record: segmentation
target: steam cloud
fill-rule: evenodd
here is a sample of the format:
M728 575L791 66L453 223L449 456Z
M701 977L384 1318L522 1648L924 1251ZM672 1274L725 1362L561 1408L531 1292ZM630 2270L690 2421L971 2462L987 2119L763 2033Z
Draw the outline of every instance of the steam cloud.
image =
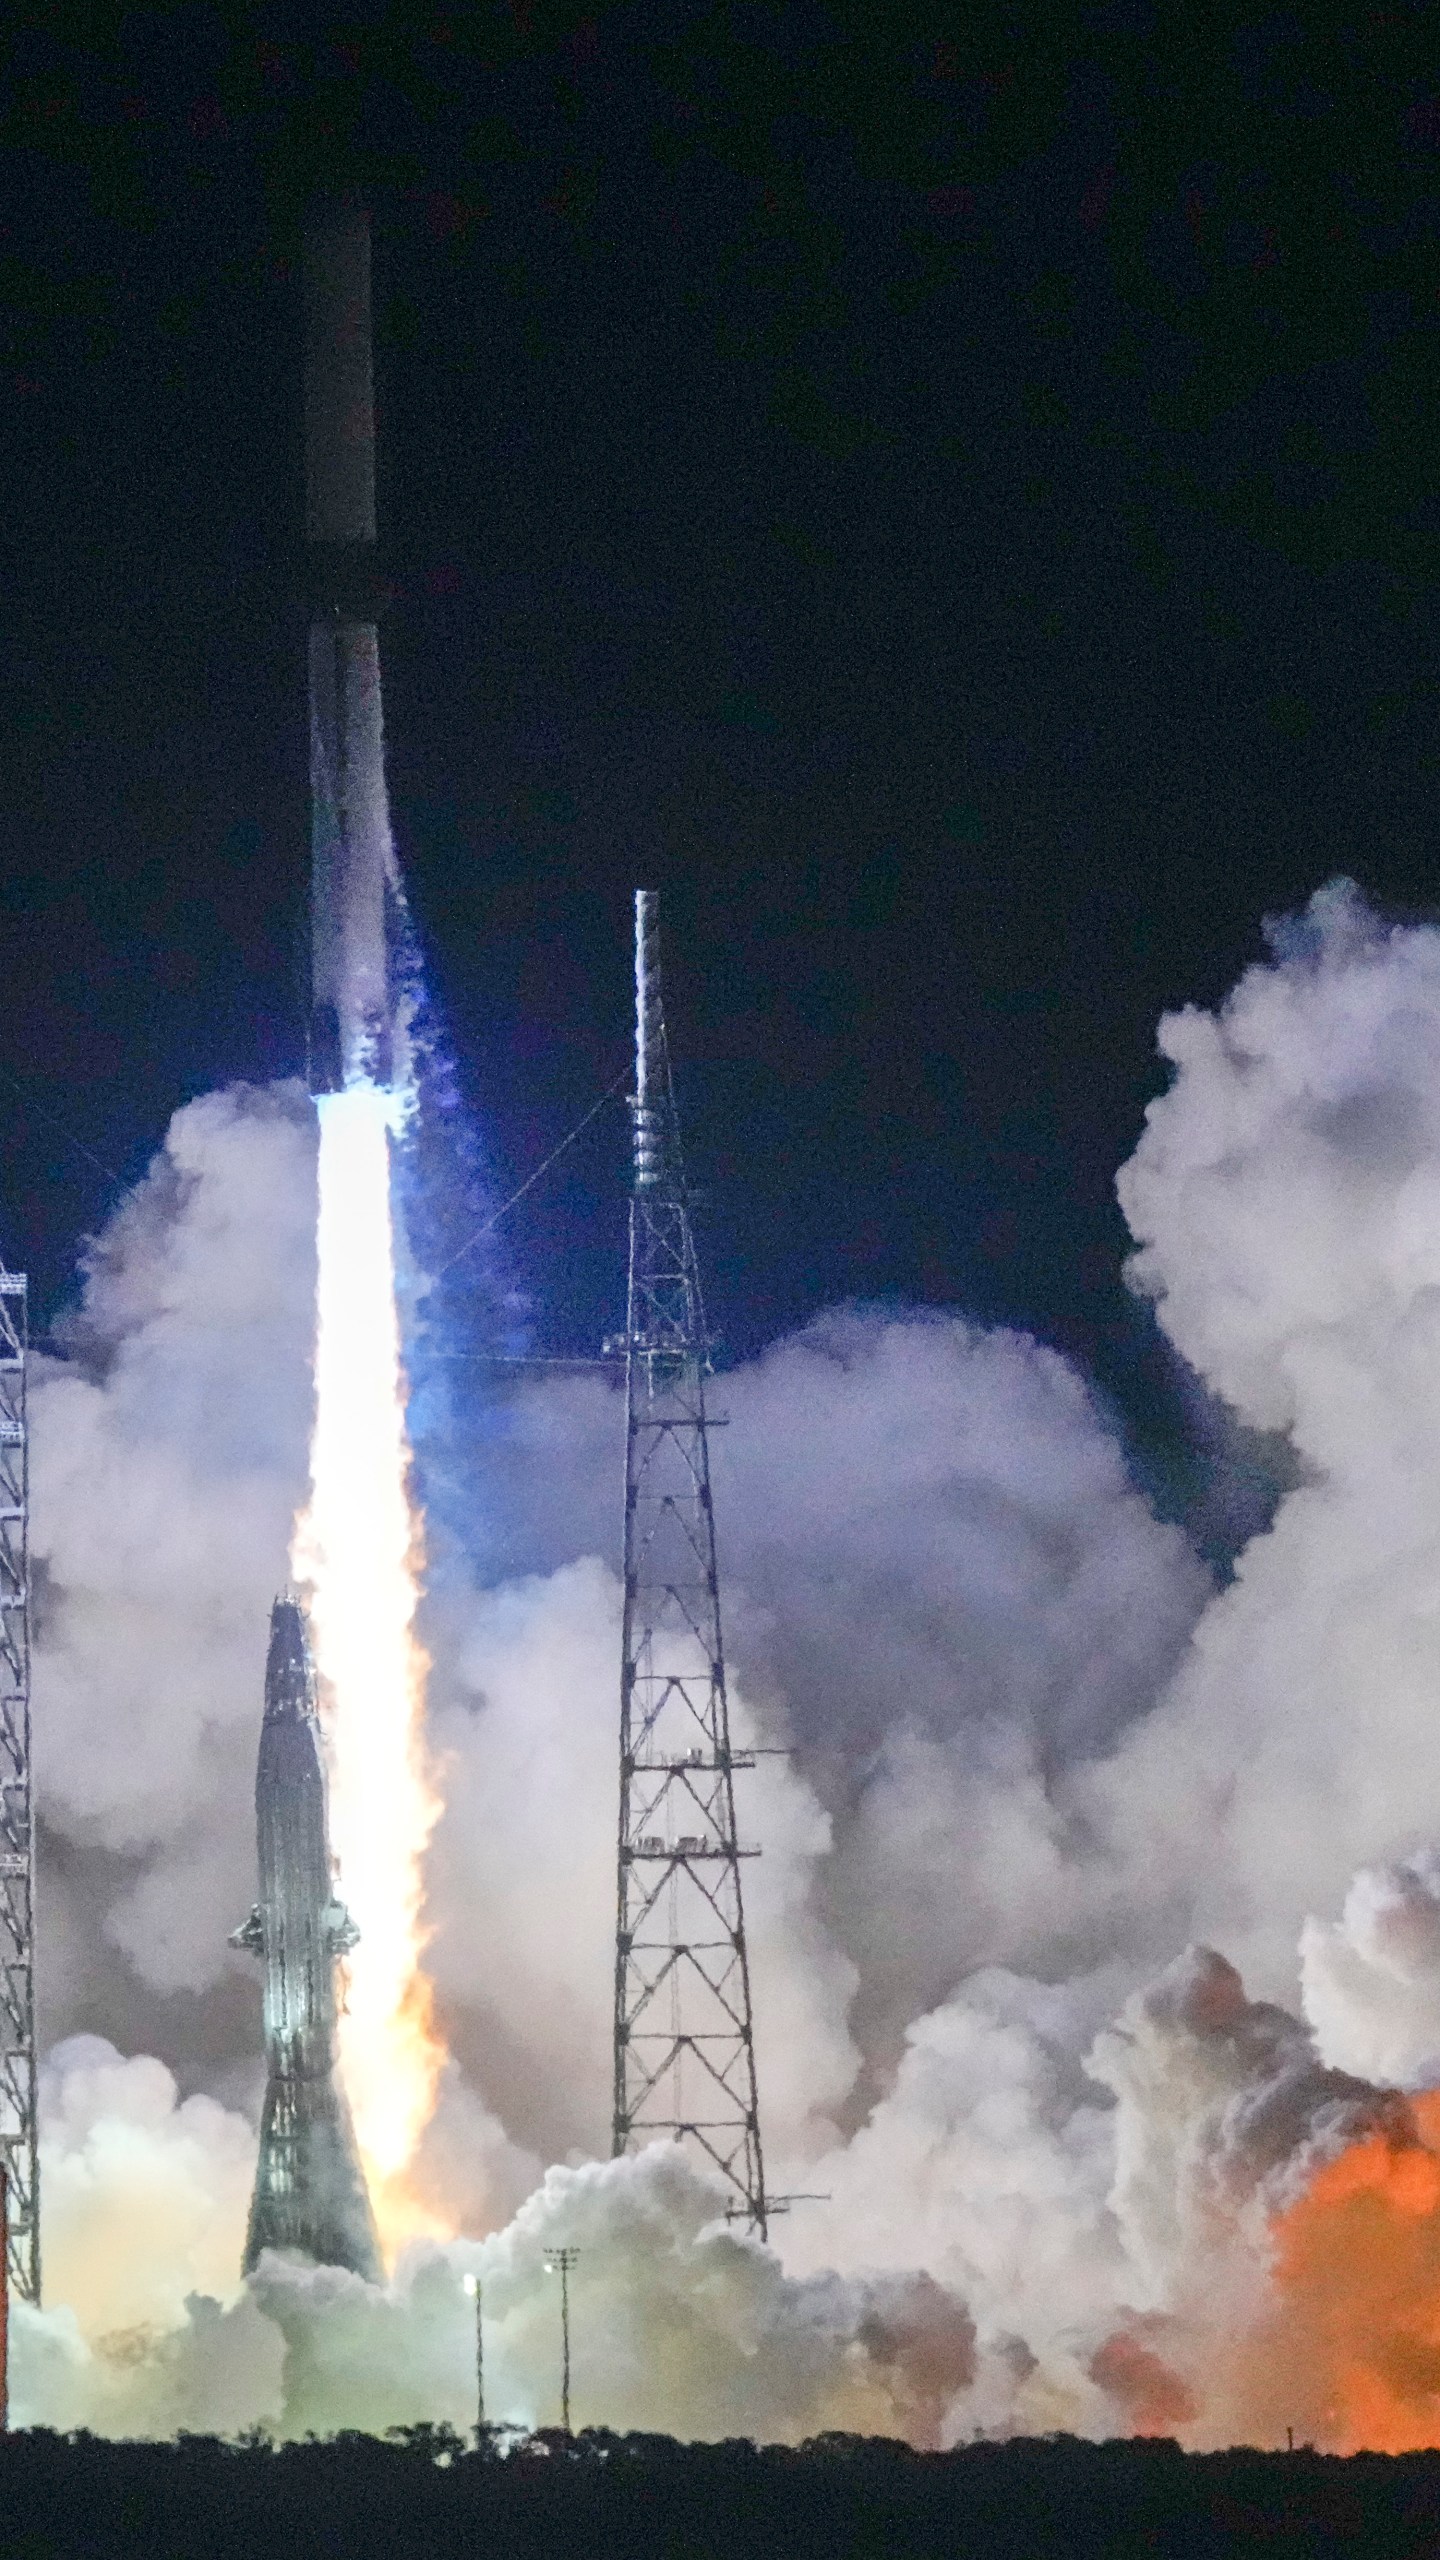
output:
M844 2424L943 2440L979 2427L1169 2425L1198 2442L1281 2427L1282 2416L1214 2338L1264 2331L1280 2220L1347 2149L1417 2141L1406 2098L1440 2073L1440 1092L1440 932L1385 927L1344 883L1321 894L1213 1016L1189 1008L1160 1028L1173 1075L1119 1181L1142 1288L1179 1353L1243 1422L1289 1438L1299 1479L1217 1592L1178 1530L1153 1518L1083 1380L1051 1350L950 1317L838 1310L727 1378L715 1469L739 1734L794 1748L749 1778L742 1822L766 1852L746 1873L771 2182L823 2193L776 2226L779 2261L714 2222L714 2197L673 2154L600 2164L607 2145L617 1589L611 1557L620 1409L602 1383L527 1384L495 1407L485 1544L438 1556L423 1628L446 1806L429 1859L430 1958L453 2059L421 2167L431 2194L475 2240L413 2250L383 2296L339 2275L270 2268L248 2295L234 2287L259 2077L254 1993L223 1941L250 1896L250 1802L264 1624L304 1485L313 1264L313 1144L304 1096L285 1088L211 1096L178 1114L158 1163L91 1251L70 1351L34 1389L34 1543L44 1571L35 1696L46 1836L48 2309L19 2327L19 2414L117 2428L374 2425L471 2416L466 2266L483 2265L498 2414L553 2418L556 2314L543 2249L578 2238L576 2408L581 2420L784 2436ZM167 2056L123 2060L96 2030Z

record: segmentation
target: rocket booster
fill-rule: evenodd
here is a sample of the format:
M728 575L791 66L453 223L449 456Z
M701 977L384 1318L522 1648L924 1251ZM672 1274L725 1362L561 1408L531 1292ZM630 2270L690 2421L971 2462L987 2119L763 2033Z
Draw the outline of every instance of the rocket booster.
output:
M376 565L375 461L369 223L363 208L343 200L317 211L307 226L304 248L306 524L310 595L308 658L312 842L310 1079L317 1095L365 1080L388 1086L404 1073L392 949L402 901L385 789L377 620L380 594Z
M356 1943L357 1931L334 1890L313 1671L303 1613L296 1600L279 1599L272 1611L256 1789L257 1846L260 1898L229 1943L260 1956L265 1967L263 2005L267 2076L258 2161L243 2264L249 2275L265 2248L291 2252L380 2281L379 2253L368 2195L336 2066L336 1963Z

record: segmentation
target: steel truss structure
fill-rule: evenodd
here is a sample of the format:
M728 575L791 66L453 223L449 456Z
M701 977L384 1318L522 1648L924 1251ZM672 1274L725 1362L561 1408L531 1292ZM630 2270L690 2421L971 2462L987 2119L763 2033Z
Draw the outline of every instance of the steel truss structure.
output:
M34 1983L34 1845L31 1774L29 1499L27 1399L28 1289L26 1275L0 1270L0 2157L8 2196L7 2267L11 2290L33 2303L40 2300L39 2186Z
M731 1748L710 1476L705 1384L709 1361L662 1007L656 897L636 895L637 1050L626 1357L627 1388L613 2145L616 2155L665 2136L697 2147L732 2190L731 2213L765 2235L769 2212L761 2143L741 1868L734 1800L734 1775L754 1758Z

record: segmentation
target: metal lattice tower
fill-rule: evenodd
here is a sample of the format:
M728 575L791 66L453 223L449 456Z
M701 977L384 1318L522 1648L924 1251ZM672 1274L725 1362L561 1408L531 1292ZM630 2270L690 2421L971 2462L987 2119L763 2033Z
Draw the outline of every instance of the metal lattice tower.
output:
M40 2299L39 2187L33 1950L34 1858L31 1788L29 1505L27 1413L28 1291L26 1275L0 1270L0 2156L8 2184L8 2275L13 2291L34 2303Z
M704 1401L707 1345L662 1008L656 897L636 895L637 1051L626 1351L627 1400L613 2142L616 2155L666 2136L698 2147L734 2191L730 2211L765 2236L769 2210L763 2169L740 1863L734 1804L734 1771L753 1766L753 1754L731 1751Z

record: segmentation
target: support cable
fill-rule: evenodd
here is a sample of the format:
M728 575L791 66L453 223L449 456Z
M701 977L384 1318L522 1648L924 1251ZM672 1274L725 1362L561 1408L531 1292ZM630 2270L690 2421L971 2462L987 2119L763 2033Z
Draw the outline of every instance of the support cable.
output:
M581 1119L519 1186L503 1205L450 1256L431 1277L432 1285L443 1277L477 1245L491 1233L527 1193L582 1134L603 1108L619 1091L630 1072L628 1062L613 1081L588 1109Z

